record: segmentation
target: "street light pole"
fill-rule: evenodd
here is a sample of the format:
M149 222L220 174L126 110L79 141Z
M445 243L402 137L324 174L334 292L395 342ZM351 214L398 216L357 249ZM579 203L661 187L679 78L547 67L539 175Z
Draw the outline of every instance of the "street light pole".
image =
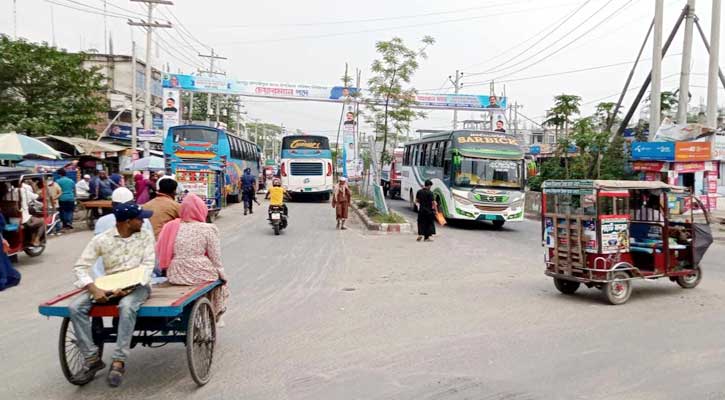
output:
M650 126L649 124L650 135L649 140L652 140L656 131L659 127L660 123L661 103L662 57L662 43L663 21L663 14L664 0L655 0L655 13L653 37L653 49L651 81L650 112Z

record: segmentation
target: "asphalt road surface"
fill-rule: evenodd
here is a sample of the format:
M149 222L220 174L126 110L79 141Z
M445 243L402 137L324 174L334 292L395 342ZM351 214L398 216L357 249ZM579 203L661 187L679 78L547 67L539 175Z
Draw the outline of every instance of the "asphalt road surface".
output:
M2 372L0 399L317 399L522 399L725 399L725 247L714 244L704 261L704 280L698 288L685 291L668 280L636 283L630 302L621 306L606 305L598 290L582 288L575 296L560 295L544 274L538 222L508 223L504 229L468 225L440 228L435 243L417 243L413 234L379 236L365 232L355 220L348 231L336 231L333 208L324 203L292 203L290 227L276 238L261 212L243 218L240 207L224 210L217 223L223 236L223 257L232 292L225 326L219 332L211 383L198 389L189 376L183 345L172 344L156 349L138 347L132 350L123 387L111 389L105 384L105 371L84 388L67 384L59 368L57 346L60 318L47 319L36 312L39 302L72 288L71 266L92 234L79 232L52 239L46 253L38 259L20 258L21 286L0 293L0 349ZM402 202L394 202L392 207L414 220Z

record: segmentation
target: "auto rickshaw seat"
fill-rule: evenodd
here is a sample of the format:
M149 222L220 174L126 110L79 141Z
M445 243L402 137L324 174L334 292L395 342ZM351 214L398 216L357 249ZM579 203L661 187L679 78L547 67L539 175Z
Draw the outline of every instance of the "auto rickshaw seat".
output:
M18 218L23 217L17 201L9 200L0 200L0 211L7 221L8 218Z

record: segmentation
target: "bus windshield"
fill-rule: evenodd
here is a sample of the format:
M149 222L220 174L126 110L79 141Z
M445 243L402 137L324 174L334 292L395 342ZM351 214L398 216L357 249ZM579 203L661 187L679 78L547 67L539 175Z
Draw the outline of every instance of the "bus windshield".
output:
M471 187L486 187L495 188L499 187L510 188L520 188L522 175L521 172L521 163L513 160L482 159L472 158L462 158L460 164L455 166L454 177L454 182L456 186Z
M180 128L182 129L173 129L174 141L175 143L182 142L202 142L214 144L218 144L218 132L214 130L193 128L195 129Z

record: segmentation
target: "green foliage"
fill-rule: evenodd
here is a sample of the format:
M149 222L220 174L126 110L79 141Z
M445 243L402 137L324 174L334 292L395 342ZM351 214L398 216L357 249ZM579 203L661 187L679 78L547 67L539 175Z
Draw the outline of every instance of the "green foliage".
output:
M14 40L4 35L0 35L0 131L13 130L33 135L48 135L79 136L94 135L94 130L88 126L99 121L99 113L105 113L108 109L108 103L104 95L103 76L95 69L84 69L83 64L86 54L71 54L50 46L46 43L38 44L28 42L24 40Z
M427 58L426 48L435 42L431 36L425 36L422 41L423 46L418 50L409 49L401 39L396 37L388 41L381 41L376 43L376 49L380 58L373 61L371 68L372 76L368 82L369 101L366 103L367 113L365 118L367 123L373 125L378 136L382 136L383 145L381 155L384 160L386 151L388 136L391 132L397 135L407 132L412 121L418 118L425 118L426 114L422 112L412 110L411 106L415 100L416 90L411 87L403 87L409 85L415 72L419 67L419 60Z

